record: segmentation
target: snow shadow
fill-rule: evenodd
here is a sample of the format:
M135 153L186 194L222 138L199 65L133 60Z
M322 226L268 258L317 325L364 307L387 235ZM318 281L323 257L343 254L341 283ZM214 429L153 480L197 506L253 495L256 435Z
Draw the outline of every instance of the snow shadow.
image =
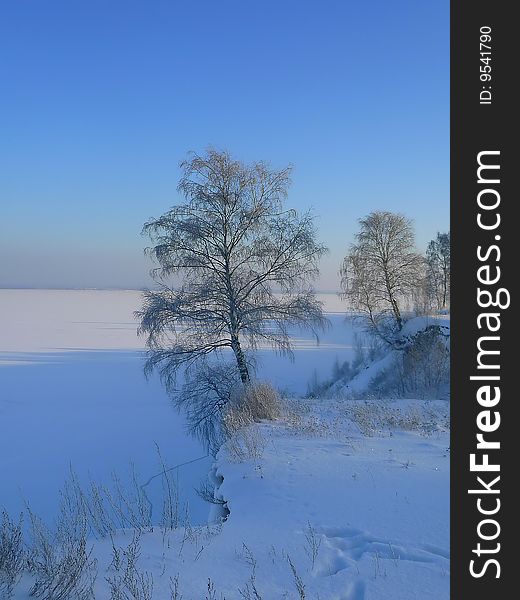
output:
M156 443L169 467L203 456L205 452L198 442L186 434L184 420L174 409L157 377L146 380L143 374L143 353L139 351L74 351L69 348L63 352L17 353L0 353L0 505L14 515L24 508L24 500L46 520L52 519L57 509L58 493L72 466L83 483L90 478L99 483L109 483L113 471L126 480L132 462L143 483L162 469L155 448ZM182 500L189 503L192 523L204 523L209 509L193 490L206 475L212 460L207 458L176 470ZM147 488L151 501L160 497L160 477Z

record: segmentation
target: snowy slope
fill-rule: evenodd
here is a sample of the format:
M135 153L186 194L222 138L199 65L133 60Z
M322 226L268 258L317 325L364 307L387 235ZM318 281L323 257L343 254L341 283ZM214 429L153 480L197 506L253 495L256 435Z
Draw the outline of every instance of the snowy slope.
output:
M255 425L240 437L249 458L238 459L236 441L221 450L212 471L217 495L230 511L224 523L217 519L223 507L213 507L209 526L185 526L173 532L157 529L140 535L139 570L153 578L153 600L291 599L322 600L443 600L449 597L449 467L447 421L448 403L412 401L370 403L323 400L297 402L281 421ZM137 457L138 468L147 476L158 471L152 443L158 441L170 464L199 456L198 449L184 435L157 380L146 384L141 373L141 341L136 336L132 311L139 306L140 292L1 290L0 313L3 335L0 357L1 474L1 500L15 516L23 501L18 488L44 518L53 513L57 492L67 474L69 463L103 481L103 474ZM318 367L320 376L328 374L334 358L352 360L353 331L340 314L330 314L332 326L318 347L304 337L295 337L296 361L292 364L264 350L259 352L261 372L275 381L303 391L314 367ZM113 548L126 549L136 534L128 530L108 539L88 540L97 561L96 600L111 600L109 582L122 575L114 566ZM28 600L30 579L24 578L14 598ZM425 324L409 321L406 334L412 335ZM371 375L364 371L357 378L360 390ZM176 579L179 591L176 598L169 588ZM201 523L196 513L191 522Z
M374 361L359 372L358 374L348 381L340 380L334 383L329 390L330 396L360 396L369 391L371 383L379 376L386 371L393 369L395 360L398 356L399 350L388 350L382 357ZM415 335L432 327L436 327L444 337L449 346L450 328L450 314L447 315L431 315L412 318L405 323L399 335L400 341L402 345L406 345Z
M307 598L326 600L442 600L449 598L449 478L448 433L440 431L427 437L412 431L387 430L377 436L363 437L348 419L341 403L323 401L310 409L306 416L291 421L257 425L263 438L257 457L237 462L226 448L221 449L216 462L217 495L227 501L229 515L223 525L166 534L159 531L142 535L140 568L153 574L155 599L168 598L170 579L176 577L183 600L253 598L253 583L261 599L268 600ZM111 577L111 543L107 540L94 544L101 575ZM109 598L106 581L98 575L96 598ZM131 541L130 534L116 537L115 544L123 547ZM304 597L299 594L290 559L304 588ZM215 594L208 593L208 579Z

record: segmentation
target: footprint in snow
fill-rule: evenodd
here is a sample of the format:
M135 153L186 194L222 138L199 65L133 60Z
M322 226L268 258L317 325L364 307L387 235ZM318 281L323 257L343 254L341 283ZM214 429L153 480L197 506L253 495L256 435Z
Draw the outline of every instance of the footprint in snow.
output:
M317 535L321 536L320 548L314 572L316 576L332 576L346 569L356 567L356 563L362 559L365 554L371 554L381 559L396 561L402 560L423 563L437 563L449 560L449 551L428 544L415 546L406 543L375 537L366 532L350 527L342 528L322 528L316 530ZM357 600L363 597L358 591L353 595L347 595L344 600Z

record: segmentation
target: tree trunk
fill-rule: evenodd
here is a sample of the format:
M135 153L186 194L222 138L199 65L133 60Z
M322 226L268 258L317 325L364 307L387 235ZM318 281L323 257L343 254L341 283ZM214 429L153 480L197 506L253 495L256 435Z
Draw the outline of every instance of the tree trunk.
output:
M391 304L395 319L397 323L398 329L400 332L402 328L402 319L399 308L397 302L393 296L392 294L391 297Z
M242 383L245 385L250 382L250 377L246 361L237 335L231 335L231 346L236 358L237 364L239 371Z
M390 282L387 262L383 262L384 275L386 288L389 298L392 309L399 331L401 331L402 327L402 319L398 305L397 301L394 296Z

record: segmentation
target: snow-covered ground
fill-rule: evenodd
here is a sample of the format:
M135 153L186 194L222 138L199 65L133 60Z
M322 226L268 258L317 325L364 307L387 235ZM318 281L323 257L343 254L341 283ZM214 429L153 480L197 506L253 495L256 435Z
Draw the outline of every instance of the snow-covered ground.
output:
M427 402L416 400L371 403L322 399L291 403L283 419L251 426L239 439L243 453L232 443L221 449L214 464L209 458L181 470L180 485L192 504L192 523L202 523L210 513L208 525L182 527L172 532L158 529L140 534L138 568L149 584L153 578L153 600L293 599L298 600L446 600L449 596L449 439L446 428L449 405L445 401ZM142 341L136 338L132 313L139 305L139 292L0 290L0 329L3 333L0 358L0 503L16 514L25 496L36 511L50 516L70 462L83 478L89 471L94 479L103 481L114 468L120 472L133 460L144 480L159 470L153 447L156 441L170 466L200 456L201 448L184 434L182 418L174 413L158 381L145 382L141 371ZM317 347L305 336L295 333L296 350L294 364L261 349L260 373L296 396L304 391L313 370L326 379L336 356L340 361L352 359L353 329L342 317L335 297L330 297L335 305L329 307L332 326ZM126 549L136 534L127 530L109 539L91 540L97 564L96 599L110 600L110 584L123 576ZM218 522L224 508L196 502L188 492L208 470L217 496L230 510L225 522ZM28 578L15 595L17 600L27 599ZM178 586L177 597L170 591Z
M398 401L384 404L388 410L400 412L403 417L424 413L441 427L428 435L412 426L404 429L384 427L369 437L363 435L342 402L321 400L299 404L298 412L276 422L254 425L250 433L251 454L238 457L233 444L220 450L212 474L217 498L225 500L229 514L221 525L211 519L207 527L141 533L138 541L137 572L149 583L153 581L153 597L159 600L178 597L185 600L259 598L266 600L290 599L355 600L443 600L449 598L449 436L442 426L449 406L444 402ZM97 561L96 599L110 599L108 580L117 581L126 572L124 553L136 537L131 531L93 542L93 556ZM178 596L169 595L176 581ZM365 403L356 403L360 410L368 409ZM216 518L221 511L219 506L212 514ZM114 560L114 547L121 563ZM27 597L20 591L19 599Z

